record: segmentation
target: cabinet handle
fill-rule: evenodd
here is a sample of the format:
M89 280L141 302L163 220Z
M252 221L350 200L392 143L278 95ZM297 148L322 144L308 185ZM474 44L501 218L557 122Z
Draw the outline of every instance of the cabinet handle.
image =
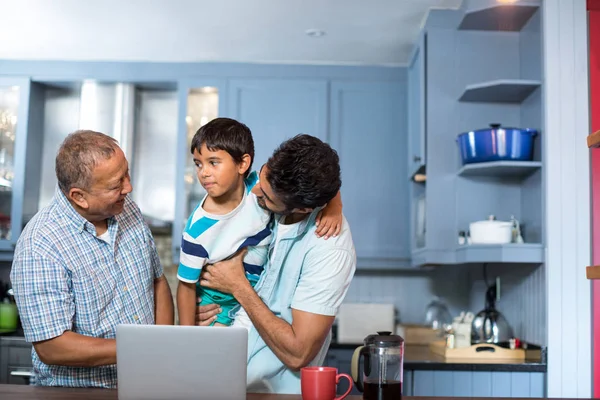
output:
M416 162L421 162L421 157L419 156L413 156L413 161Z
M11 376L26 377L30 378L33 377L33 373L30 371L11 371L10 374Z

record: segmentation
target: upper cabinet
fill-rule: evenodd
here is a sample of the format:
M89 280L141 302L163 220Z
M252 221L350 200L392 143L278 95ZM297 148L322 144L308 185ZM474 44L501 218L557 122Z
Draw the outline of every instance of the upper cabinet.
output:
M422 32L409 64L408 71L407 89L408 93L408 112L407 116L408 124L408 174L411 179L417 173L425 173L424 168L426 164L426 159L427 139L426 133L427 129L426 110L427 103L426 96L426 72L427 58L426 33Z
M265 163L276 148L285 140L302 133L315 136L327 142L327 80L293 79L233 79L229 82L227 115L247 125L252 130L255 146L255 158L253 164L253 168L258 170Z
M26 173L27 131L29 114L30 86L29 79L13 78L0 78L0 251L12 250L22 230L23 215L28 207L24 200L26 180ZM10 256L10 252L6 253L0 253L0 260L5 259Z
M405 82L355 82L333 81L331 87L331 109L330 126L332 146L339 151L342 174L342 194L345 215L350 224L360 268L398 268L408 263L410 256L408 229L408 184L405 161L407 145L406 96L407 90Z
M410 183L412 264L495 263L543 263L544 239L542 188L544 159L542 142L544 138L542 113L541 18L539 8L534 5L499 5L495 2L477 2L478 8L469 8L474 2L466 1L466 10L452 11L432 11L425 26L426 46L420 45L420 50L426 53L425 111L427 167L426 183ZM485 220L491 215L502 221L516 220L524 242L485 244L468 243L471 223ZM500 124L495 137L489 136L490 149L496 150L503 161L480 160L465 164L461 158L458 136L463 133L467 144L477 154L484 150L473 132ZM520 143L510 145L509 128L536 130L530 157L523 161L505 160L508 153L517 152ZM462 235L467 236L463 245Z

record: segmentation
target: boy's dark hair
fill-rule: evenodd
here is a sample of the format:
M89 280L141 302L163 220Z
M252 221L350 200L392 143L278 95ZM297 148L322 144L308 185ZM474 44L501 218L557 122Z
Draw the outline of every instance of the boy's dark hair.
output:
M203 144L211 151L222 150L230 154L236 163L241 163L244 154L250 155L251 159L249 167L245 174L246 178L250 172L254 158L254 143L250 129L244 124L233 119L221 117L214 119L201 127L195 134L192 140L190 150L192 154L196 149L199 153Z
M301 134L282 143L269 159L266 164L268 168L266 177L273 191L281 200L289 210L296 208L316 208L324 205L332 199L338 192L341 186L339 159L337 152L318 138L305 134Z

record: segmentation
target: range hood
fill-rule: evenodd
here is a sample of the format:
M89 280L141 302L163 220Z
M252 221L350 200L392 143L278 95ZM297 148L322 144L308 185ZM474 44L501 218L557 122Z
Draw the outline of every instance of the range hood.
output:
M120 145L131 165L133 165L133 151L136 92L135 85L128 83L101 83L86 80L82 83L80 94L80 115L78 129L92 130L104 133L116 139Z

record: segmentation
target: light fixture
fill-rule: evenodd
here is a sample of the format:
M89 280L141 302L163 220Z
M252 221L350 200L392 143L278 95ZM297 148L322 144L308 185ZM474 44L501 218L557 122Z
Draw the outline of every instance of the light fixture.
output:
M310 37L321 37L325 35L326 33L324 30L311 28L312 29L307 29L305 32L306 35Z

